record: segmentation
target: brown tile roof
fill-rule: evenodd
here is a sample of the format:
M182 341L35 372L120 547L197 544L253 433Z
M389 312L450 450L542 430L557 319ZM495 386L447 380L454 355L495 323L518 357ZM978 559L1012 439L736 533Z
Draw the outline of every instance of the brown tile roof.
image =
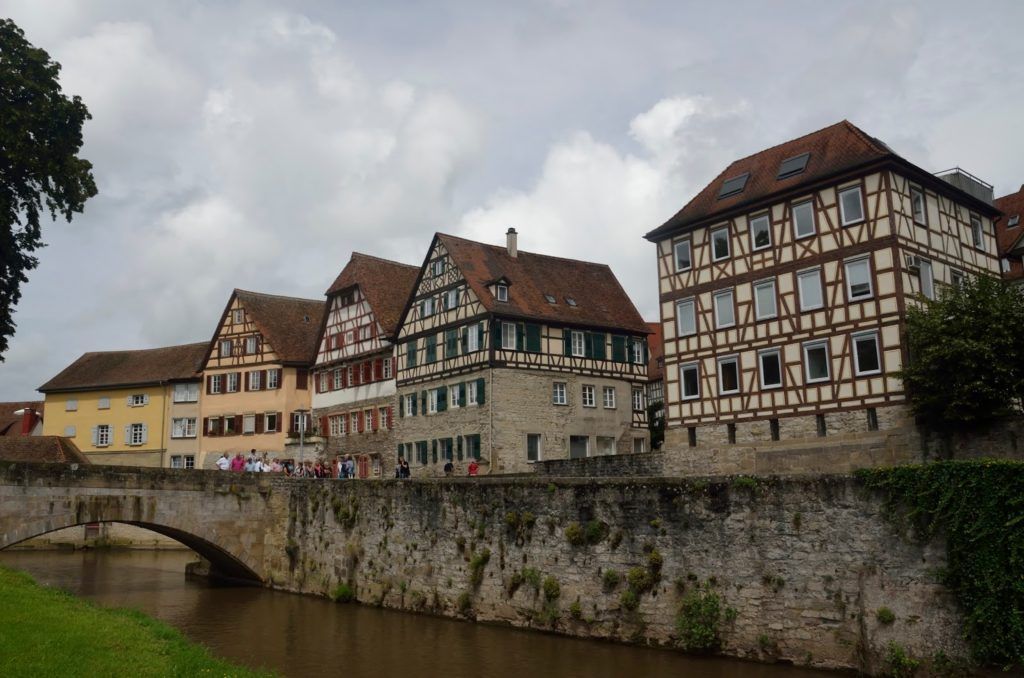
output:
M809 183L875 161L896 156L884 143L870 136L849 122L845 120L830 126L770 148L733 162L668 221L645 236L650 240L657 240L684 227L719 213L759 200L801 184ZM776 179L781 162L805 153L811 153L803 172L781 180ZM723 182L749 172L745 188L739 193L720 199L718 195Z
M653 382L660 380L664 377L663 344L663 337L662 326L660 322L647 322L650 333L648 337L648 350L649 354L648 369L648 380Z
M995 206L1005 214L997 223L997 229L998 245L1000 254L1008 253L1013 249L1019 249L1023 247L1022 234L1024 234L1024 184L1018 191L996 199ZM1014 227L1008 228L1009 219L1016 215L1019 223Z
M572 325L581 325L646 333L647 326L608 265L519 251L516 259L510 256L505 247L490 245L440 233L434 236L442 242L469 285L487 311L502 315ZM502 278L509 282L509 302L498 302L487 288L488 284ZM549 303L545 297L546 293L552 295L557 302ZM565 298L574 298L577 306L570 306Z
M152 349L96 352L86 353L38 389L41 392L88 390L100 387L131 386L195 379L208 346L206 342Z
M41 417L44 410L44 401L22 401L20 402L0 402L0 436L17 436L21 434L22 415L15 415L14 412L27 408L33 408Z
M282 363L311 364L315 359L319 332L325 308L324 301L272 295L236 289L233 294L242 304L246 312L253 320ZM204 347L209 349L212 343Z
M419 267L379 258L357 252L353 252L349 261L325 294L330 297L354 286L358 286L369 303L386 336L394 337L397 333L403 310L415 290L419 272Z
M0 460L16 462L38 462L91 464L89 460L79 449L71 439L59 436L21 436L17 437L0 437Z

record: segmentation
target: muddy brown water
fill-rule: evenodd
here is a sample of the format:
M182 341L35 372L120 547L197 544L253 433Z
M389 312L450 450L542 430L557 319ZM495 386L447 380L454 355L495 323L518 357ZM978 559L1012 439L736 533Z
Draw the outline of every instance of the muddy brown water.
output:
M135 608L174 626L216 654L239 664L267 668L286 676L371 676L375 678L454 678L482 676L500 678L596 677L775 678L820 678L839 674L782 666L765 665L722 659L692 658L676 652L580 639L355 605L338 605L322 599L255 588L217 587L184 578L184 567L195 555L186 551L0 551L0 565L29 572L38 582L63 589L106 606Z

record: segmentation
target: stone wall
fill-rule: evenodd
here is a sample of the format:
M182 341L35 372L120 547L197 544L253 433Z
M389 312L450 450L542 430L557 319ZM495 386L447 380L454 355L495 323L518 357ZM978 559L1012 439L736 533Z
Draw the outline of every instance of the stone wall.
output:
M895 641L915 657L929 658L940 650L953 657L965 655L956 605L936 577L944 562L943 544L920 546L902 536L886 521L880 497L869 495L848 476L763 481L650 479L610 479L492 478L370 483L307 483L290 486L287 552L270 556L267 575L277 588L324 594L347 582L362 603L560 632L573 635L668 646L677 646L676 618L685 594L704 588L718 596L724 611L719 627L724 653L732 656L880 673L887 644ZM628 572L653 574L653 588L641 593L635 611L623 599ZM593 542L572 546L569 535L577 524ZM892 610L896 622L881 624L875 615L882 606ZM559 596L546 601L544 590L557 584ZM621 580L612 587L604 580L611 569Z

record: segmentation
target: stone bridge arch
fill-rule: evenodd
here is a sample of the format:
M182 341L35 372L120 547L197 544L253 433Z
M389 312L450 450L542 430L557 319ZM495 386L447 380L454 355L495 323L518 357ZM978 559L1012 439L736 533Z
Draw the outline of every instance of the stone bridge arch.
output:
M96 522L119 522L146 528L174 539L191 548L211 563L212 574L231 579L264 584L268 579L266 557L272 547L280 551L285 527L281 521L283 495L273 493L271 478L214 471L14 463L0 462L0 549L55 530Z

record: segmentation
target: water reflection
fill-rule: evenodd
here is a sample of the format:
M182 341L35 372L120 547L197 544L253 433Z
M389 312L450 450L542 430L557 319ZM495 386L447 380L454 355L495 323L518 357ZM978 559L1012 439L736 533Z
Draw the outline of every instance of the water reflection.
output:
M287 676L349 676L451 678L485 676L517 678L552 677L684 676L688 678L797 678L836 675L802 669L687 657L675 653L469 623L353 605L336 605L325 600L252 588L221 588L184 580L184 565L195 557L189 552L158 551L74 552L1 552L0 565L26 570L42 583L62 588L105 605L134 607L172 624L219 655L249 666L264 666Z

